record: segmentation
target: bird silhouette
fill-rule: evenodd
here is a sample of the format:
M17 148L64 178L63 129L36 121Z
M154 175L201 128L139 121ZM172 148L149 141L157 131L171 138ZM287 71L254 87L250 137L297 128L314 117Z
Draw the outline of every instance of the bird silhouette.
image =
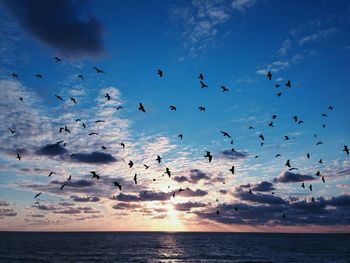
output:
M37 193L34 197L34 199L35 199L41 195L43 193L41 192Z
M204 80L204 77L202 73L200 73L198 77L200 80Z
M171 177L171 172L169 168L167 166L164 174L166 174L170 177L169 178Z
M106 97L108 102L111 98L108 92L107 94L106 92L105 97L105 99Z
M39 74L34 75L38 78L42 78L43 76L42 75L38 73Z
M11 134L15 134L16 132L16 131L10 128L7 129L9 130Z
M271 79L272 81L272 75L271 71L268 71L266 75L270 81Z
M293 116L292 120L293 119L297 124L298 120L298 116Z
M310 155L311 154L307 153L307 158L310 159Z
M347 154L345 155L349 155L349 149L347 145L344 145L344 147L342 151L343 151Z
M22 158L20 154L17 153L17 157L15 157L19 160L21 160L21 158Z
M275 157L278 158L276 157L281 157L281 154L276 154Z
M67 126L64 127L65 132L71 133Z
M326 128L326 125L324 124L321 125L323 126L321 127Z
M124 109L123 108L122 106L118 106L117 108L116 106L116 110Z
M328 108L329 110L333 110L333 106L329 106Z
M224 86L221 86L222 92L226 92L230 90Z
M207 157L209 161L210 162L211 162L213 157L210 152L211 151L206 151L206 155L203 156L206 157Z
M284 136L284 140L290 140L289 136Z
M86 126L85 123L82 123L81 125L85 130Z
M78 79L79 78L82 80L84 80L84 77L82 75L78 75Z
M11 76L14 78L18 78L18 75L16 73L12 73Z
M102 151L103 150L107 150L107 147L105 146L101 146Z
M70 99L75 105L77 103L75 98L71 97Z
M120 143L120 144L124 150L125 147L125 144L124 143Z
M317 171L315 175L317 176L321 176L321 172L319 171Z
M95 171L90 171L90 174L92 174L92 179L96 178L98 181L100 177Z
M315 200L313 196L311 199L311 200L314 204L315 202Z
M179 134L178 136L182 141L183 137L183 134Z
M94 66L93 68L96 70L96 73L106 73L104 71Z
M285 219L286 219L286 215L287 214L283 213L282 218Z
M323 162L322 158L321 160L320 158L319 163L322 164Z
M280 84L275 84L275 87L278 88L280 87Z
M106 121L102 120L98 119L100 120L96 120L95 123L104 123Z
M206 84L201 80L200 83L201 84L201 88L206 88L209 86Z
M172 105L169 106L170 110L175 111L178 109L174 106Z
M235 172L235 167L233 166L232 165L231 169L228 170L231 171L232 174L236 173Z
M273 127L274 127L273 122L270 122L268 125L268 126Z
M309 187L310 191L312 191L312 187L311 183Z
M61 96L57 95L55 95L56 99L59 100L63 101L63 98Z
M92 133L87 134L91 136L92 135L98 135L98 133L96 132L90 132Z
M67 183L65 183L61 185L60 190L63 190L64 187L67 186Z
M253 126L249 126L248 130L249 129L254 129L254 127Z
M288 159L285 165L288 167L291 167L290 162L290 160Z
M56 61L57 62L61 62L61 59L59 57L55 56L54 58Z
M143 112L145 112L145 109L142 103L139 103L139 108L138 109Z
M206 111L205 107L201 106L197 108L201 111Z
M151 166L144 164L143 164L146 170L147 169Z
M320 145L324 143L320 141L316 143L316 145Z
M19 101L23 102L23 97L21 97L20 96Z
M281 97L282 93L283 92L278 92L280 93L276 93L277 97Z
M231 138L231 136L229 135L230 134L224 131L220 131L223 135L225 137Z
M289 79L286 84L286 87L291 88L291 81Z
M277 115L272 115L272 119L276 119L277 117Z
M137 183L137 174L135 173L133 180L135 183L136 185Z
M161 163L161 158L158 154L156 160L158 163Z
M130 160L128 164L129 168L132 168L134 164L131 160Z
M298 125L303 124L305 122L303 120L299 120L298 123Z
M305 189L305 186L304 181L301 185L302 188Z
M72 177L71 173L67 179L67 181L70 181Z
M116 181L112 183L114 184L114 186L118 187L121 192L122 189L122 185L120 184Z
M258 137L262 140L264 141L264 137L263 134L260 134Z
M216 214L219 215L220 213L219 209L218 211L217 209Z
M250 194L252 194L252 190L250 188L248 192Z
M57 174L56 173L51 171L48 175L48 177L52 176L53 174Z
M157 75L158 73L159 77L162 77L163 75L163 71L159 69L158 68Z
M324 113L322 113L321 116L324 117L328 117L328 115Z
M40 204L37 200L34 204L34 205L38 204L36 205L40 206Z
M234 209L236 212L237 214L238 210L238 207L236 206L235 205Z
M323 183L325 183L325 177L323 175L322 178Z

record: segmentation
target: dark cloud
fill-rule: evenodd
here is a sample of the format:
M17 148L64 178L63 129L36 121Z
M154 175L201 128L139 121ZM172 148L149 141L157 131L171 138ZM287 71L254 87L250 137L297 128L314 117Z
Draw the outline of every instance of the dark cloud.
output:
M116 198L118 201L127 202L136 202L140 200L140 197L136 195L133 195L120 193Z
M350 195L346 194L336 197L331 197L330 199L326 200L326 204L332 206L340 207L343 206L350 206Z
M176 176L172 178L174 180L179 183L181 183L185 182L189 180L186 176Z
M227 159L234 160L243 159L248 157L248 153L241 151L237 151L225 150L221 152L221 156Z
M198 181L203 180L209 180L210 178L207 174L198 169L191 169L190 172L189 177L183 176L177 176L172 179L180 183L182 183L186 181L190 183L196 184Z
M0 208L0 219L4 218L5 217L12 217L17 216L17 212L12 209L6 208Z
M65 148L60 145L52 144L47 144L47 145L40 148L36 151L36 154L39 155L53 156L62 155L68 152Z
M91 153L77 153L74 158L71 158L72 161L79 162L87 163L100 164L104 164L114 162L118 160L110 154L101 152L93 152Z
M63 0L57 1L35 0L28 1L26 0L12 0L10 1L2 0L1 3L15 18L22 27L37 39L51 47L55 48L59 53L67 57L93 57L103 53L102 32L102 27L98 19L90 14L84 13L87 9L87 1L81 1Z
M199 189L197 189L194 191L190 189L188 191L188 189L179 193L177 193L178 196L187 197L201 197L207 195L208 193L207 191Z
M5 201L1 200L0 201L0 206L9 206L9 203Z
M85 187L90 187L94 185L95 183L95 182L91 180L86 180L82 179L80 180L76 180L68 181L67 183L68 185L66 186L78 188ZM50 183L53 184L61 185L66 182L62 182L55 180Z
M74 195L69 197L72 199L74 200L72 201L79 202L99 202L100 200L100 198L96 197L81 197Z
M304 175L293 173L288 171L284 171L286 172L281 173L278 177L274 179L274 182L286 183L293 182L299 182L315 180L316 179L312 176L308 175Z
M120 203L115 204L112 208L118 210L133 210L139 208L143 207L142 206L138 204L135 204L125 203L122 202Z
M193 208L198 208L205 207L206 205L206 204L195 202L189 202L185 203L178 203L174 205L174 208L179 211L189 211Z
M277 197L271 194L254 193L254 191L251 195L248 191L244 191L239 189L234 193L234 195L242 200L251 202L267 204L286 204L286 200L285 202L281 197Z
M275 190L275 189L272 183L271 183L267 181L263 181L259 183L254 185L252 189L253 191L266 192L272 191Z

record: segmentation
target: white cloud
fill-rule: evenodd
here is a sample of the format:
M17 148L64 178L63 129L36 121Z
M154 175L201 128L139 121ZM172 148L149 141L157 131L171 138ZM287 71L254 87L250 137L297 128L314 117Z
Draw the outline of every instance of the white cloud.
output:
M299 40L299 45L301 46L306 44L307 43L319 40L320 39L325 39L332 34L338 31L337 30L336 28L328 28L330 29L320 30L314 33L304 37Z

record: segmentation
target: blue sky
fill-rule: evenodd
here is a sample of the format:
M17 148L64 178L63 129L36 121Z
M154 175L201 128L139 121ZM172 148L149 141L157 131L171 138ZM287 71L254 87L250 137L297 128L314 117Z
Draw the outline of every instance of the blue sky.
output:
M343 150L344 145L350 145L348 105L349 98L350 8L348 1L256 1L252 0L212 1L92 1L30 2L18 1L1 1L0 57L0 85L3 96L1 103L0 192L0 229L30 230L60 230L68 228L72 230L150 230L301 231L344 231L349 225L349 158ZM100 181L93 181L89 173L93 169L101 175ZM198 76L202 72L208 88L201 89ZM233 146L219 131L228 131L234 142ZM167 166L172 172L172 178L161 177ZM300 187L304 177L306 186L313 184L313 192ZM210 164L204 154L208 150L215 156ZM122 183L121 194L113 185L114 180ZM70 127L71 133L59 133L59 127ZM289 171L285 164L288 159L297 170ZM296 115L305 123L298 125L291 118ZM62 139L66 146L48 147ZM145 105L146 113L138 111L140 101ZM136 172L139 178L138 186L131 181ZM172 192L187 188L173 199ZM318 171L325 177L326 183L314 174ZM268 126L274 114L279 116L273 121L275 127ZM156 164L157 154L163 157L162 164ZM267 80L266 71L272 71L272 80ZM260 133L265 137L264 146L260 145ZM93 65L105 71L97 75ZM127 166L130 159L136 164L132 169ZM157 69L163 69L164 76L159 78ZM169 105L175 105L178 111L169 111ZM205 106L206 112L199 112L198 106ZM233 164L236 170L233 176L229 170ZM104 97L105 93L112 95L110 102ZM87 128L82 128L77 118L86 124ZM64 101L56 100L55 94L62 96ZM291 79L292 89L284 86ZM16 159L16 153L21 153L22 161ZM74 97L78 104L73 104L69 97ZM221 85L230 89L222 93ZM125 150L120 147L121 141L126 144ZM55 63L55 55L63 60ZM17 131L13 136L7 128ZM46 177L51 170L57 174ZM62 190L58 189L65 183L69 184ZM38 73L44 76L40 79L34 76ZM105 123L93 123L102 118ZM69 156L73 153L79 156L75 159ZM32 199L40 191L39 199ZM178 139L178 134L183 134L183 140ZM122 104L123 110L114 109ZM73 180L66 181L70 173ZM90 131L99 134L89 136ZM80 73L85 80L77 78ZM143 164L151 165L145 170ZM237 206L240 212L232 211ZM286 135L292 139L284 141ZM15 72L18 78L10 76Z

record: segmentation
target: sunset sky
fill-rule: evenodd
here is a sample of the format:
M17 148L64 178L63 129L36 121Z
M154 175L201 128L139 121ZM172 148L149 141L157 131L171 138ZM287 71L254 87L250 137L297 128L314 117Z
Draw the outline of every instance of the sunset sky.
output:
M350 230L350 156L343 150L345 145L350 146L350 116L349 112L350 90L350 1L204 0L182 1L88 1L0 0L0 19L0 230L82 230L139 231L157 230L172 231L260 231L341 232ZM202 88L198 77L201 72L208 87ZM214 156L210 163L205 156L207 150ZM91 170L100 176L100 180L92 179ZM140 101L145 106L145 113L138 110ZM121 192L112 182L119 182L122 186ZM293 120L294 115L304 122L299 124ZM171 176L164 175L166 168L170 168ZM233 138L224 137L221 131L227 132ZM291 164L292 171L285 165L288 159ZM156 161L157 155L162 156L161 164ZM97 73L93 67L101 69L105 73ZM156 75L159 68L163 71L163 76ZM272 81L266 75L269 70L272 74ZM287 80L291 80L291 88L286 87ZM176 111L169 110L170 105L176 106ZM66 125L70 132L60 131ZM129 160L135 164L131 169L128 165ZM223 93L221 86L230 89ZM235 174L229 170L234 164ZM137 184L132 180L137 173ZM207 111L198 111L202 105Z

